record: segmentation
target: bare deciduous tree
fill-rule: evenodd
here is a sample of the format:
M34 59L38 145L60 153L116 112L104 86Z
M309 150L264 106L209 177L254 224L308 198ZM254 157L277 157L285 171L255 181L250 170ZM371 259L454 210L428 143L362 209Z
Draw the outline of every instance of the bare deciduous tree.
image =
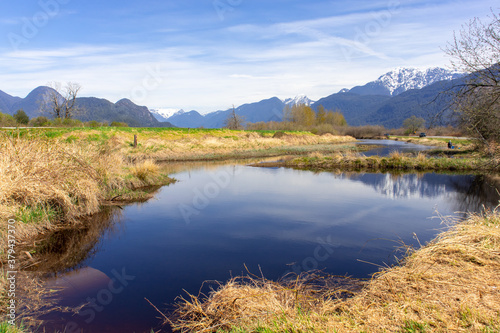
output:
M235 130L243 129L244 125L244 118L241 116L237 115L235 109L233 104L233 106L232 111L228 117L224 122L224 127Z
M475 18L463 25L461 31L455 34L453 43L449 43L445 51L452 59L451 63L454 69L469 74L461 85L456 90L454 101L454 109L461 113L464 126L485 144L492 142L500 142L500 17L492 11L489 23L484 23L479 18Z
M50 113L57 119L71 119L78 111L76 104L76 99L81 87L78 83L68 82L63 88L60 82L52 82L47 85L51 88L46 94L43 99L41 106L41 111Z

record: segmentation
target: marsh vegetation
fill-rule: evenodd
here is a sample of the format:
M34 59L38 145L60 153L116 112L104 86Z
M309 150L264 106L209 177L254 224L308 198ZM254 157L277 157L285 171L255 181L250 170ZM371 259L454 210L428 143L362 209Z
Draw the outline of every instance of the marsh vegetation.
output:
M387 157L364 157L358 154L366 147L356 146L351 136L315 135L309 132L207 130L199 129L153 129L104 127L100 128L60 128L4 130L1 137L1 181L0 214L3 219L13 218L18 221L19 238L27 255L23 258L30 274L42 272L54 276L68 272L78 272L81 264L92 262L103 245L102 234L113 235L114 227L120 225L122 210L107 207L146 200L154 196L164 196L161 186L172 182L171 173L185 174L161 163L228 160L234 158L289 156L276 165L326 170L340 178L365 179L384 177L388 169L428 171L457 170L477 172L488 169L487 161L469 150L468 143L464 141L459 153L448 155L435 151L410 155L395 153ZM354 320L358 312L366 312L364 300L357 298L360 308L350 307L355 312L342 314L343 304L356 301L338 299L355 292L358 297L370 289L358 289L363 283L346 284L344 280L319 272L315 275L300 274L294 279L283 280L269 267L277 267L282 274L285 269L279 267L294 258L283 259L272 257L266 274L232 279L213 287L213 293L206 290L205 297L196 293L202 281L197 280L174 290L170 302L186 288L191 291L172 318L174 327L182 331L202 329L228 331L260 331L307 330L326 331L338 327L339 331L362 327L367 319L360 323ZM188 216L195 226L208 222L206 213L218 208L219 196L212 200L212 194L199 199L187 183L173 187L175 197L208 200L210 205L188 202L198 212ZM223 281L231 279L225 274L247 261L254 273L259 261L269 256L265 252L249 261L243 257L235 257L229 266L219 267L215 275L203 275L202 271L215 272L213 267L198 267L202 270L185 274ZM215 176L203 176L200 191L204 196L206 184L219 184L220 199L233 207L243 207L243 201L233 202L236 198L222 180L219 166L213 166ZM161 214L148 219L154 222L160 216L174 222L185 217L165 213L171 211L178 214L182 203L169 197L172 202L161 201ZM443 327L426 318L408 316L391 324L393 328L417 325ZM497 327L494 319L487 325L481 320L492 313L485 312L471 317L477 327ZM282 190L271 197L283 198L297 190L284 184L275 184ZM165 239L154 241L156 236L165 233L150 226L155 233L142 236L153 244L165 244ZM187 240L194 235L179 235L179 226L168 230L176 239L166 243L177 244L181 238ZM377 176L344 175L353 169L380 172ZM234 186L244 189L250 186L249 179L239 177ZM295 174L287 183L301 184L304 174ZM254 183L271 184L277 182L276 174L271 177ZM400 189L419 180L403 178ZM220 235L237 250L237 245L229 235ZM144 316L151 316L151 306L142 304ZM474 200L474 212L486 201ZM170 248L160 252L179 253L179 248ZM247 224L242 224L243 230L232 230L234 236L245 230ZM123 302L115 302L107 311L112 311ZM166 301L151 298L158 307ZM305 250L306 242L296 249L302 254ZM268 248L260 238L256 237L262 249ZM157 272L158 277L168 276L168 272ZM205 239L209 229L200 228ZM258 202L257 207L265 207L270 203ZM199 253L209 253L210 248L202 248ZM273 306L265 306L267 300L273 300ZM425 139L433 145L440 140ZM133 146L135 134L138 139L137 147ZM470 203L460 209L472 209ZM291 228L303 228L301 222ZM197 173L188 172L190 180ZM147 201L148 210L155 206ZM249 318L243 322L236 320L242 317ZM241 220L240 214L230 220ZM386 271L380 276L391 276ZM341 325L330 321L341 320ZM127 267L136 265L127 261ZM206 227L214 227L210 221ZM262 190L254 189L263 196ZM276 205L284 203L279 199ZM34 249L30 244L38 244Z

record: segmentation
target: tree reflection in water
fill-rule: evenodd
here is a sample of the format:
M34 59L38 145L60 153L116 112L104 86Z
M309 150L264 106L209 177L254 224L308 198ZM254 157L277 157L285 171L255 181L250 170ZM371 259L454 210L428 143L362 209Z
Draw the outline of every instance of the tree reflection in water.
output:
M373 188L379 193L391 198L396 199L416 197L423 198L433 198L444 195L448 195L451 203L456 206L455 211L462 213L480 212L486 209L492 209L499 205L500 195L500 177L495 175L446 174L428 173L414 173L410 174L406 173L343 173L336 176L344 177L355 181L359 181Z
M101 241L107 236L115 234L120 231L120 221L122 217L122 210L117 206L105 206L101 212L84 218L75 226L62 227L48 234L43 235L36 248L34 258L35 263L28 265L27 270L43 273L47 277L55 276L66 273L72 270L84 267L86 261L94 256L99 250Z

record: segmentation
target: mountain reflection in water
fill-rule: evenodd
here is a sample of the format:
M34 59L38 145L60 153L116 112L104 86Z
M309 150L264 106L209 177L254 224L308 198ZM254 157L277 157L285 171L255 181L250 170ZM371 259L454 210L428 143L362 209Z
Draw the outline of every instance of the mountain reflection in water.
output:
M145 203L107 209L102 214L89 218L85 228L60 230L46 236L34 259L38 261L31 269L45 274L48 286L67 286L66 291L60 294L62 305L75 306L84 305L80 313L96 315L88 322L89 317L60 313L47 317L50 321L44 327L47 331L64 330L67 322L77 322L79 332L149 332L151 328L158 330L158 314L144 298L163 309L185 290L196 295L205 280L227 281L230 277L245 272L245 267L276 281L289 271L300 272L310 269L319 269L331 274L368 277L378 270L378 265L392 264L397 240L418 247L414 234L425 244L445 227L438 219L430 219L437 211L444 215L495 207L498 202L498 177L482 175L360 173L303 171L280 168L272 169L248 167L234 164L182 169L172 176L180 181L158 191L155 198ZM92 312L87 303L100 295L111 295L103 306ZM131 278L116 286L119 274ZM319 250L321 261L315 257Z
M372 187L378 192L390 198L397 199L405 198L409 199L414 198L435 198L439 196L447 196L456 206L455 210L462 212L471 212L480 211L483 206L490 208L494 208L499 202L500 196L497 190L500 186L499 178L494 176L484 175L456 175L429 173L411 174L361 174L357 173L348 175L349 179L361 182Z

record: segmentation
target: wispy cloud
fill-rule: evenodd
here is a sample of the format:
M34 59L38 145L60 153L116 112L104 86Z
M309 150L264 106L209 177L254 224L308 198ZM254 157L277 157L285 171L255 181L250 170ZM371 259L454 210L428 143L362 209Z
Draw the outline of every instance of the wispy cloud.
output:
M1 89L12 94L23 96L36 86L51 81L76 81L83 85L82 95L102 97L115 101L124 97L131 97L134 89L141 86L153 70L161 77L161 83L148 91L141 104L211 111L275 96L286 98L303 93L314 99L326 96L343 88L366 83L394 67L405 66L445 66L448 61L440 49L460 25L474 16L483 16L495 4L488 0L464 0L435 2L426 0L391 1L331 2L318 0L304 4L292 1L296 5L289 8L272 7L273 3L257 2L234 8L225 21L221 21L210 4L193 8L186 3L161 4L162 11L144 6L135 11L135 7L126 7L118 13L115 8L109 8L96 19L93 11L77 2L69 2L60 20L51 21L29 44L15 51L5 45L0 46L0 82L9 82ZM267 7L284 15L270 19L260 18L258 10L266 11ZM10 27L20 21L0 15L0 24ZM77 20L78 24L68 25L68 20ZM84 29L78 26L90 21ZM68 31L60 27L65 22ZM307 15L301 13L291 10L303 10Z
M21 18L18 19L14 18L0 18L0 25L5 25L9 26L12 25L16 25L20 23L21 22Z

